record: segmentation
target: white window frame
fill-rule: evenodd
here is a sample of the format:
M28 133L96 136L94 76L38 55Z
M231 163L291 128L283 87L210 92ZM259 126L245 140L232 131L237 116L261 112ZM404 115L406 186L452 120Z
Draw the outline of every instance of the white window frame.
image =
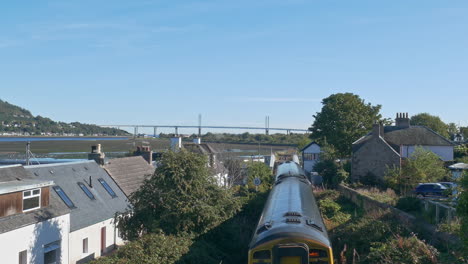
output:
M26 212L37 209L41 207L41 188L36 188L38 189L32 189L25 191L23 191L23 197L22 202L23 212ZM39 200L38 207L31 208L24 210L24 200L26 199L30 199L35 197L40 197L38 198ZM35 191L39 190L37 191L40 191L36 194L34 194ZM28 193L30 194L27 194Z

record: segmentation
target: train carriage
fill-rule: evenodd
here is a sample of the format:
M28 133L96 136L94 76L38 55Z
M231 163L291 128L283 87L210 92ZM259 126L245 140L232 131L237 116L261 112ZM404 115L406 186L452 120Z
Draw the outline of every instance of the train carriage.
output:
M249 247L249 264L309 264L313 263L320 264L333 264L333 256L330 242L312 191L310 183L302 170L297 163L290 161L278 166L275 184L268 198Z

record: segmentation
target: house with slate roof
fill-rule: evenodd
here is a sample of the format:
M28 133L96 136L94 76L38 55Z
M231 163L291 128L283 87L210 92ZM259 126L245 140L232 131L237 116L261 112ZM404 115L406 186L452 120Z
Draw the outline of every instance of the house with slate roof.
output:
M375 124L372 131L352 144L351 176L353 180L358 180L363 177L374 176L378 179L382 180L386 172L388 167L400 167L402 159L410 157L417 147L422 147L435 153L444 161L453 161L453 156L454 146L452 142L428 128L424 126L414 126L410 125L410 120L407 113L398 113L395 122L395 126L384 126L381 124Z
M0 263L18 263L22 264L33 263L39 264L60 263L68 263L68 253L70 218L70 210L51 189L55 182L49 179L38 179L32 176L20 165L0 167Z
M152 176L154 174L155 168L151 165L141 156L136 156L132 157L128 157L111 159L106 164L102 165L105 170L114 180L126 196L129 197L133 192L137 191L144 182L145 179Z
M113 250L116 246L124 243L115 224L114 217L116 213L125 211L129 205L125 195L103 168L101 168L94 160L79 162L54 164L25 166L25 168L34 179L43 181L54 182L50 192L55 196L59 197L61 203L67 207L70 212L70 218L68 263L83 263L107 253Z

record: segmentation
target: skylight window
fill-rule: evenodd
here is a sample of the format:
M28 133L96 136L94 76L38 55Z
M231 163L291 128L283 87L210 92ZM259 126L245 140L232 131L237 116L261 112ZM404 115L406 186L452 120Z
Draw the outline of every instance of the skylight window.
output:
M101 178L98 179L98 180L106 190L111 196L113 198L117 197L117 196L110 186L108 185L106 181Z
M87 186L80 182L78 182L78 184L80 187L84 192L91 200L95 200L95 198L93 194L91 192L87 187Z
M62 189L62 188L58 186L54 186L53 188L56 192L69 208L74 209L72 208L76 208L71 200Z

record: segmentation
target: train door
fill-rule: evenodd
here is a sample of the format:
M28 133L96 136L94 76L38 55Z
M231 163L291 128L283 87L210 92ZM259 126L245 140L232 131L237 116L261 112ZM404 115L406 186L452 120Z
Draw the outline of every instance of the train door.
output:
M302 243L294 244L281 244L274 247L273 254L273 264L309 264L309 249L307 245Z

